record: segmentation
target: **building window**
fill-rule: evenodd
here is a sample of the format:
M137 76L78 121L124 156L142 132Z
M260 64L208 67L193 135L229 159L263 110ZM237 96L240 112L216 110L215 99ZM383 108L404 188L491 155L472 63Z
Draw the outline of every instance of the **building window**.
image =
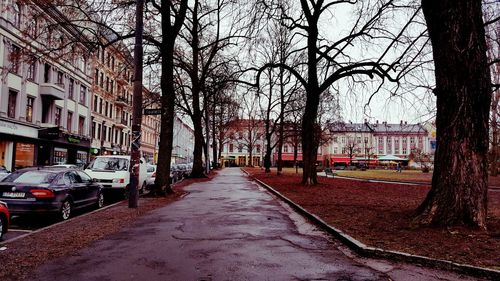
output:
M33 81L35 81L36 71L36 58L32 57L29 61L27 73L27 79Z
M100 88L103 88L104 82L104 75L102 71L100 74L100 82L99 80L100 84L99 82Z
M234 146L231 142L231 144L229 144L229 152L233 152L234 150Z
M13 118L17 117L16 116L17 95L18 94L16 91L10 90L9 90L8 107L8 117Z
M387 141L386 146L387 154L392 154L392 137L387 137Z
M399 137L396 137L394 141L394 152L395 154L399 154L400 148Z
M50 74L51 66L49 64L45 64L44 67L44 83L50 83Z
M105 116L108 116L108 110L109 104L107 100L105 103Z
M101 135L102 125L100 124L98 124L97 129L97 139L101 140L99 139L101 139Z
M86 105L86 98L87 88L85 86L81 85L80 90L80 95L79 100L80 104L85 105Z
M110 108L109 112L110 110L109 114L110 112L109 117L112 118L113 118L113 104L110 104Z
M256 145L256 152L259 153L261 152L261 146L260 145Z
M99 113L102 114L102 109L103 111L102 107L103 109L103 99L101 98L99 98Z
M32 97L27 97L26 115L26 121L28 122L32 122L33 118L33 114L34 98Z
M31 143L26 143L18 142L16 143L15 152L15 164L14 162L15 169L20 169L25 167L29 167L34 165L34 159L35 145Z
M22 9L21 5L19 3L15 3L13 9L13 19L12 23L15 27L20 28L21 25Z
M10 70L12 73L19 74L21 58L21 51L20 47L16 46L17 45L12 45L12 48L9 57L9 59L11 63L11 68Z
M333 137L333 142L336 143L338 142L338 137Z
M60 87L64 88L63 79L63 75L62 71L58 71L57 74L57 83L59 87L60 85Z
M98 108L98 96L94 95L94 99L93 108L94 112L97 112Z
M240 154L243 150L243 146L244 145L240 144L238 146L238 152L240 152Z
M79 116L78 125L78 134L80 135L84 135L85 131L84 133L85 123L85 117L81 116Z
M68 111L67 116L67 130L68 132L72 132L72 128L73 114L71 111Z
M69 80L68 91L68 97L69 99L73 99L74 95L74 81L71 77Z
M56 107L55 114L54 124L58 126L62 125L61 124L61 120L62 110L60 107Z
M96 67L95 72L94 84L97 85L99 84L99 71Z
M96 122L92 122L91 134L92 138L95 138L96 134L95 135L96 126Z

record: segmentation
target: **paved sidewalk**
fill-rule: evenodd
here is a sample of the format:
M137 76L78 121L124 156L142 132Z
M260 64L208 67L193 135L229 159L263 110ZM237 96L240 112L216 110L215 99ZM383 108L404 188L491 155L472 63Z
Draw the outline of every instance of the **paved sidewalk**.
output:
M185 188L190 194L181 200L155 211L119 233L100 241L70 257L49 262L37 271L37 280L317 280L475 280L471 278L463 278L453 273L386 261L359 258L343 246L304 220L293 211L256 184L252 182L238 169L225 168L212 181L194 184Z

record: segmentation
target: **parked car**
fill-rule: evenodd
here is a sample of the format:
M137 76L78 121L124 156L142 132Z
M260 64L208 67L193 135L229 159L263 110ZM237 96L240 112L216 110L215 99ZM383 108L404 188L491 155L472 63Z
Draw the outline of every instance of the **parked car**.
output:
M0 166L0 181L8 175L10 174L10 170L9 172L4 166Z
M186 164L178 164L176 165L179 172L180 177L179 177L180 179L188 177L189 175L188 171L187 166Z
M104 189L122 189L124 192L129 187L130 181L130 171L129 173L130 156L124 155L112 155L108 156L97 156L87 167L84 171L104 187ZM147 166L144 158L141 158L139 168L139 181L138 188L140 194L144 191L147 184L146 180L147 178Z
M0 240L2 239L4 234L7 233L9 226L10 221L10 216L8 208L6 203L2 201L0 201Z
M147 173L146 184L146 188L149 186L154 184L156 176L156 171L157 165L147 164Z
M3 180L0 184L0 200L7 202L9 206L10 215L42 214L45 213L54 213L58 215L60 219L65 220L71 217L73 210L93 205L98 208L102 207L104 203L104 197L101 189L101 185L93 181L91 177L84 172L76 169L66 168L27 168L18 170L12 173Z
M47 167L60 168L67 168L80 169L79 166L78 166L74 164L57 164L55 165L49 166Z

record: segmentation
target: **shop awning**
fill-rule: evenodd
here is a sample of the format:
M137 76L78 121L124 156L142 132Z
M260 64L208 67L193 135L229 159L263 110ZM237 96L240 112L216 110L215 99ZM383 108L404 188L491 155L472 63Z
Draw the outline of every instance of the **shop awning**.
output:
M236 160L236 157L234 156L224 156L222 157L226 160Z
M331 157L330 159L331 163L344 163L349 164L350 162L350 158L348 157ZM354 161L354 158L353 159Z
M378 159L378 161L407 161L408 159L401 158L397 156L389 154L384 156L379 156Z

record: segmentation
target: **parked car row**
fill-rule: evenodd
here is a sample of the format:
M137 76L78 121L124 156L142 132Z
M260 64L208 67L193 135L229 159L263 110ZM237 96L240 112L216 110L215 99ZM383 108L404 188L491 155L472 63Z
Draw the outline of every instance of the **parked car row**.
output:
M104 204L104 197L101 185L95 182L89 175L82 171L74 168L48 167L35 167L17 170L11 173L0 181L0 199L3 203L1 205L6 208L8 206L9 216L15 215L38 214L53 214L58 216L62 220L66 220L72 216L74 210L85 207L92 206L100 209ZM9 222L4 220L2 225Z
M186 164L173 164L171 165L170 174L170 183L174 183L180 180L189 176L191 172L192 168L192 163L188 163ZM147 164L147 175L146 184L148 190L153 184L154 184L156 179L157 165Z

